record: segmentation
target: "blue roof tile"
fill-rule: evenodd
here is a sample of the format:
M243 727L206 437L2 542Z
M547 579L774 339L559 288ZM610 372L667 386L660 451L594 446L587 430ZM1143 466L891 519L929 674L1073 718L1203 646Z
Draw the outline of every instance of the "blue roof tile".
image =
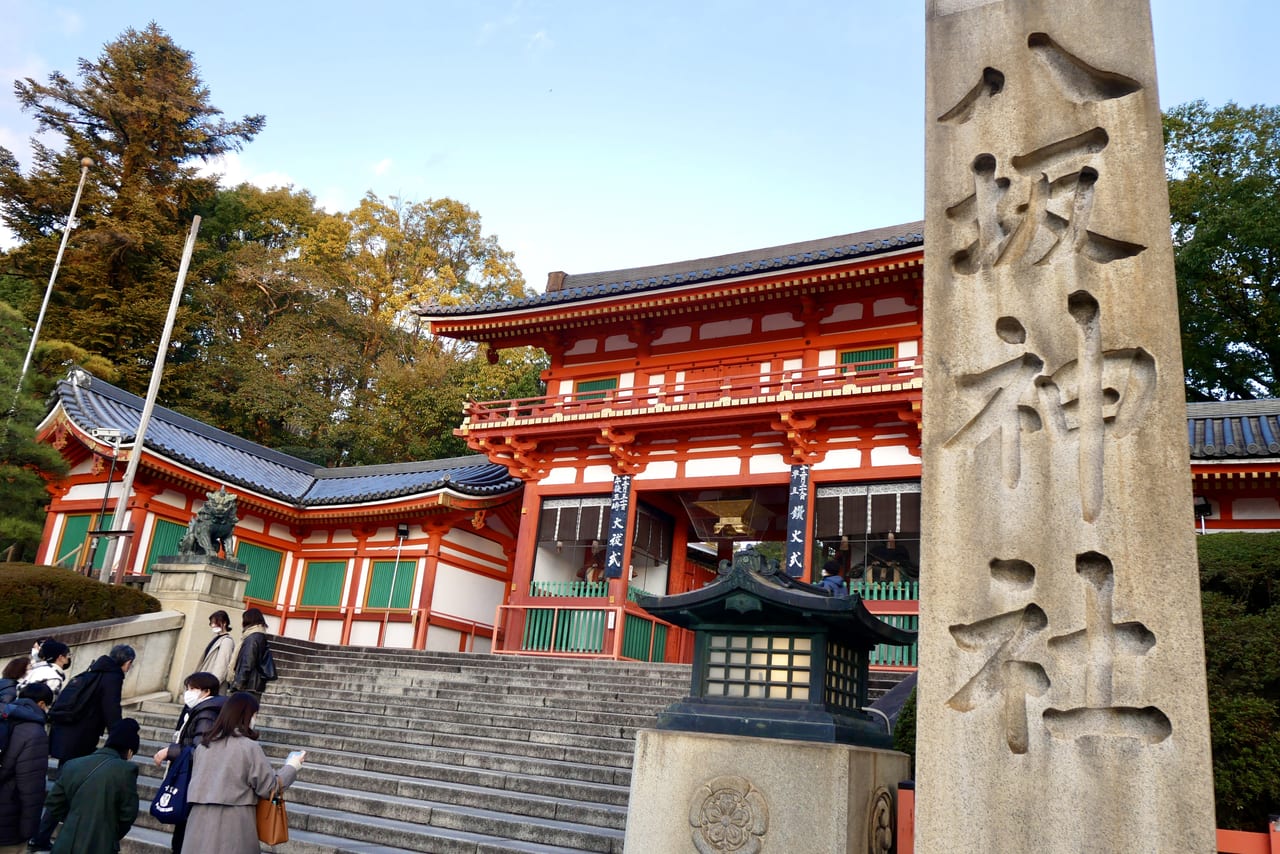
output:
M155 407L145 441L147 449L210 476L301 507L359 503L391 499L445 490L471 496L496 496L517 491L522 484L503 467L480 455L457 458L386 465L325 468L249 441L163 407ZM104 427L121 431L124 445L134 442L144 403L143 399L77 369L57 386L57 403L76 425L87 432Z

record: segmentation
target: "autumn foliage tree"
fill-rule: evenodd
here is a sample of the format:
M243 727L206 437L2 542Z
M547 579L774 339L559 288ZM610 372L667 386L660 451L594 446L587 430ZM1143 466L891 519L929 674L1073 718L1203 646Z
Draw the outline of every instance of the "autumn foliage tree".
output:
M117 363L122 384L133 392L144 390L155 355L190 218L216 192L216 179L196 174L203 161L242 146L263 128L263 116L247 116L237 121L222 120L197 72L191 53L178 47L154 22L142 30L129 29L105 47L97 61L80 60L78 81L55 71L44 84L27 77L13 87L21 107L33 116L40 131L59 140L57 147L33 139L34 165L24 174L12 152L0 147L0 216L21 242L11 254L11 268L30 282L28 303L18 307L34 316L30 303L39 299L60 240L84 156L94 160L49 313L45 335L72 341Z
M1170 110L1164 122L1170 202L1188 396L1193 399L1248 399L1280 395L1280 107L1226 105L1215 110L1201 100Z

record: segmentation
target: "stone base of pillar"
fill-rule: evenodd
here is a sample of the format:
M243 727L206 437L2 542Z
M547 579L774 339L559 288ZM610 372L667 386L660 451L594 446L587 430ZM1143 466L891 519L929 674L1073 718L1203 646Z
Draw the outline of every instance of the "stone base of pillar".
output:
M244 610L244 592L249 578L245 566L237 561L202 555L165 556L153 566L147 592L160 601L164 609L182 611L186 618L175 649L166 687L176 696L181 693L183 680L196 669L212 636L208 628L209 617L214 611L223 610L230 615L234 631Z
M848 745L643 729L637 735L625 845L625 854L647 854L654 851L741 852L782 851L820 851L831 854L886 854L893 850L897 782L910 776L910 758L901 752Z

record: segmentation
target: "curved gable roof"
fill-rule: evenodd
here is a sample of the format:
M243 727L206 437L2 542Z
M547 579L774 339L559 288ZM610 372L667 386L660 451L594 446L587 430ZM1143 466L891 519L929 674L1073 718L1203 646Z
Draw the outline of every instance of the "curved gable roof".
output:
M300 507L363 503L446 490L469 496L495 496L517 491L522 484L502 465L489 462L483 455L387 465L328 468L265 447L166 408L155 407L144 443L149 450L207 475ZM77 427L87 433L103 428L121 431L123 444L134 443L144 403L143 399L77 369L57 384L55 403Z

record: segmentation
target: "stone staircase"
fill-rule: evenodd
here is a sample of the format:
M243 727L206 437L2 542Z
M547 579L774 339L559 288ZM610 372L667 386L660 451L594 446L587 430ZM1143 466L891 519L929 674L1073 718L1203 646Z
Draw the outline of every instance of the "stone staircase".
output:
M652 725L659 710L689 692L689 666L324 646L285 638L272 638L280 679L267 690L258 722L264 748L277 765L292 748L309 752L298 780L286 793L292 840L273 850L301 854L328 852L462 852L473 854L577 852L622 852L635 729ZM169 851L169 833L146 813L162 772L149 758L169 737L180 707L174 703L147 702L134 714L142 725L139 821L121 846L124 853Z
M622 851L636 728L652 726L659 711L689 692L689 666L330 646L274 637L272 643L281 677L266 693L259 719L263 747L277 766L291 749L306 749L308 754L299 779L286 793L292 840L272 850L285 854L329 854L333 852L461 852L477 854ZM175 703L149 701L133 714L142 726L139 820L120 848L126 854L169 852L169 828L153 821L146 810L164 772L149 759L170 736L180 707ZM893 685L902 674L874 674L869 687L874 698Z

